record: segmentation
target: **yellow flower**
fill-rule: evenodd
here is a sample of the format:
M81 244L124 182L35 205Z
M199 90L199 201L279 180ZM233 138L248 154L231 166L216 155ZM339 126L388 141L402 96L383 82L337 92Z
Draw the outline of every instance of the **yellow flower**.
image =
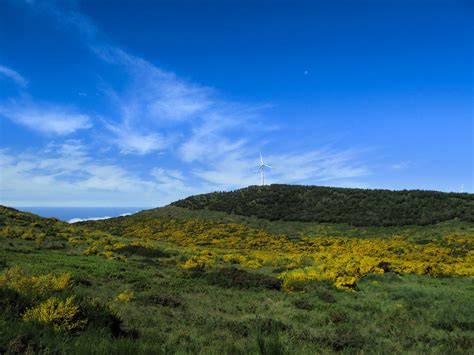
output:
M71 276L68 272L57 276L51 274L41 275L30 275L20 267L16 266L7 270L5 274L0 277L0 285L12 288L21 293L30 293L28 292L44 295L63 290L68 288L72 285Z
M353 291L356 287L357 283L357 279L355 277L347 276L341 276L336 279L335 284L336 288L343 290L349 291Z
M48 299L44 302L35 307L28 309L23 316L23 320L28 321L35 321L52 326L55 331L71 331L81 329L87 324L87 320L81 318L80 320L79 307L75 302L75 296L71 296L64 300L54 297Z
M133 297L133 292L124 292L119 294L118 294L115 299L116 301L121 302L128 302L132 301Z

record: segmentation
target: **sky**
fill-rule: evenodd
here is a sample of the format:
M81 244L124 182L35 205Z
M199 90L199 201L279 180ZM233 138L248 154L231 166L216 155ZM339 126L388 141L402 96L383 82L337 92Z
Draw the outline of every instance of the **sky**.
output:
M474 1L464 0L368 0L282 1L247 0L177 1L76 1L2 0L0 6L0 204L11 206L127 206L156 207L193 194L231 190L259 183L259 151L268 165L265 182L365 188L414 189L473 192L474 141L473 112Z

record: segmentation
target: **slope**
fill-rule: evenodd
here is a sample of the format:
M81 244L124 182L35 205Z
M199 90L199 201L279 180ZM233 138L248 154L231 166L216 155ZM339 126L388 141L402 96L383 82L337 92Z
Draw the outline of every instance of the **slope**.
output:
M255 216L273 221L278 220L329 223L344 223L356 226L388 226L421 225L433 224L457 218L464 221L474 222L474 194L446 193L434 191L412 190L399 191L358 189L293 185L270 185L268 186L252 186L230 192L217 192L193 196L175 202L171 205L195 210L204 209L219 211L246 216Z

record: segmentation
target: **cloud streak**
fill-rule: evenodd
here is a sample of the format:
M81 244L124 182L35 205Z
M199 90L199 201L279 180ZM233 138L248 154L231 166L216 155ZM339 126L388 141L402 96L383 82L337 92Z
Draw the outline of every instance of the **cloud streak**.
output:
M152 170L147 178L131 172L120 166L93 156L86 146L76 140L68 140L62 144L51 143L41 151L17 154L5 149L0 150L0 168L1 172L0 203L15 206L33 206L39 203L43 206L130 206L138 204L145 206L159 206L173 201L189 194L189 189L186 185L184 176L180 176L181 186L155 176L160 170ZM176 172L170 172L167 176L173 179Z
M75 29L80 35L86 46L101 60L128 77L127 84L121 89L109 88L104 91L113 109L113 114L105 118L107 128L112 137L110 141L114 143L122 153L143 155L166 149L173 142L177 142L181 157L187 161L199 160L198 155L209 154L212 148L198 149L214 141L219 143L218 149L225 149L227 145L231 147L242 143L242 139L238 139L234 142L222 135L225 128L234 128L250 117L256 118L261 107L256 105L244 105L219 98L214 89L182 79L172 72L161 69L144 59L129 53L107 41L90 19L83 15L72 6L57 7L53 6L43 6L42 9L50 13L60 23L69 28ZM188 131L192 132L190 136L182 135Z
M28 81L20 74L16 71L12 69L5 66L0 65L0 76L6 77L14 82L19 86L23 88L27 87L28 83Z
M167 143L164 137L158 133L151 133L141 132L136 129L131 129L127 123L120 125L114 125L106 122L106 128L115 135L111 140L112 143L119 147L121 153L128 154L133 154L144 155L159 150L166 149Z
M338 151L327 149L303 153L281 154L274 154L265 157L265 161L272 165L272 169L267 169L266 178L266 183L289 183L322 184L329 183L341 185L346 180L366 176L370 173L367 167L357 161L358 152L352 150ZM259 184L258 156L249 150L239 148L219 157L205 168L196 169L193 173L208 183L222 189L226 189Z
M30 129L44 133L60 135L67 135L73 133L78 130L87 129L93 127L89 116L78 112L78 110L70 107L53 104L41 104L29 102L22 100L20 101L11 101L4 104L0 105L0 115L9 119Z
M123 153L145 154L168 148L171 143L176 143L184 146L180 148L184 160L192 161L196 159L197 146L203 147L204 140L208 143L219 140L216 133L226 127L236 126L237 122L237 116L244 108L240 105L217 98L214 90L210 88L180 79L174 73L164 71L143 59L126 53L118 48L105 45L101 47L95 46L94 50L100 58L126 72L129 77L129 82L122 91L108 90L107 94L111 103L116 109L118 123L107 122L108 129L115 137L114 141ZM148 143L143 149L132 144L125 146L121 143L130 141ZM190 130L191 136L187 135ZM144 133L144 129L149 133Z

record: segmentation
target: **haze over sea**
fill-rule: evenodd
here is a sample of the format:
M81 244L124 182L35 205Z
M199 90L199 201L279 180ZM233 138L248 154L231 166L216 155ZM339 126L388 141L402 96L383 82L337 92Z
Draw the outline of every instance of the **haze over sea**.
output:
M86 220L95 220L128 215L142 210L147 208L141 207L14 207L20 210L33 213L43 217L52 217L71 223Z

